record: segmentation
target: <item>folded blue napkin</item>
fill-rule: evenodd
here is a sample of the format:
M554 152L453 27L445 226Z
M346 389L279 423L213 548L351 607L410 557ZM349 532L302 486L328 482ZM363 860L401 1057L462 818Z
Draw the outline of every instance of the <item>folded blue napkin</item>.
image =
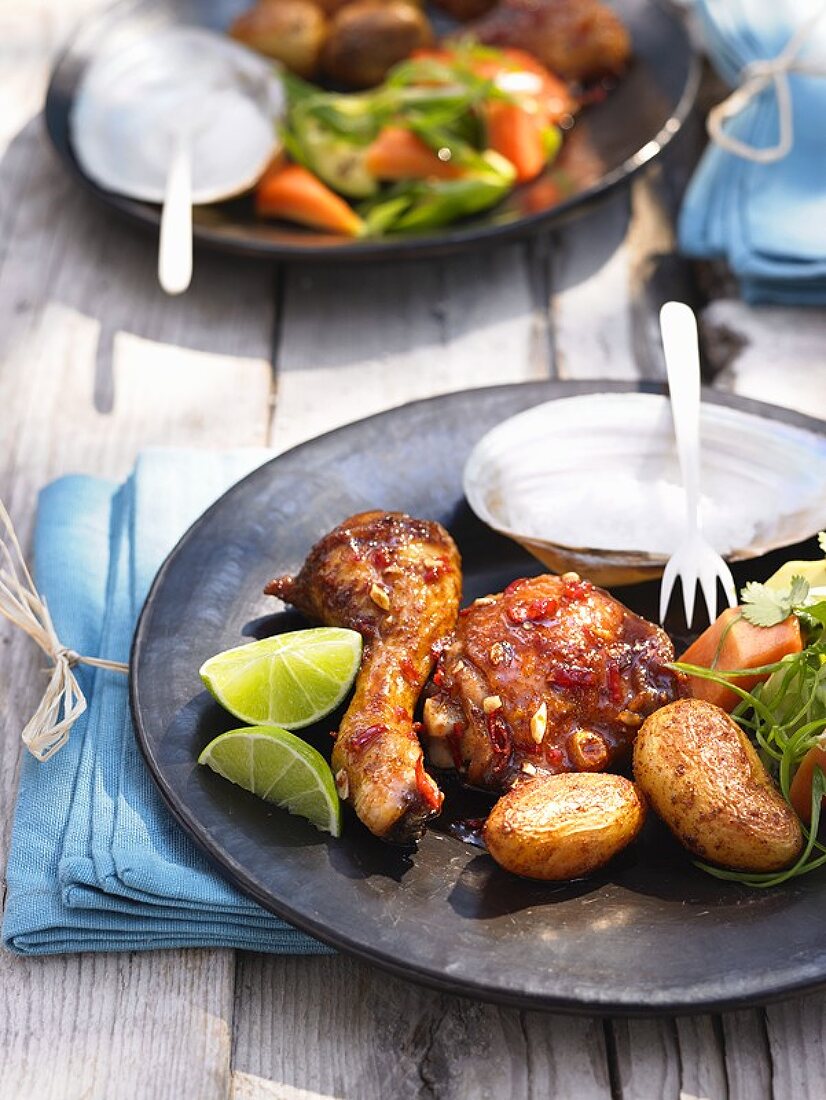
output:
M788 77L791 94L794 138L793 149L781 160L768 164L753 163L710 143L686 192L679 224L679 240L683 251L696 257L725 257L739 281L746 301L791 304L821 304L826 300L826 77L792 72ZM798 29L808 23L825 4L817 0L695 0L711 61L731 87L740 84L742 71L748 63L777 57ZM752 99L743 111L724 125L727 133L759 149L775 145L779 135L777 95L771 86ZM826 67L826 13L809 32L797 59Z
M315 953L329 950L257 906L220 877L171 818L155 788L138 749L129 715L127 679L122 673L80 666L75 670L90 706L73 728L68 744L44 764L24 753L7 873L7 897L1 937L9 949L26 955L193 946L230 947L285 953ZM268 456L260 451L228 453L157 450L141 454L131 477L122 485L88 477L66 477L48 486L41 494L35 536L35 576L63 644L85 655L127 662L136 619L157 569L184 531L217 496Z

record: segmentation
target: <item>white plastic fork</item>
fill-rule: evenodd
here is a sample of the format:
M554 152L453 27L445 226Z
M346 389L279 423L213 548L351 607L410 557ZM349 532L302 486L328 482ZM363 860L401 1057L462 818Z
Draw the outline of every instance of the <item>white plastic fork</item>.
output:
M660 312L660 326L666 364L672 414L686 506L686 527L682 541L667 563L661 580L659 617L664 621L676 579L680 578L687 626L692 625L698 580L704 596L710 620L715 621L717 614L717 581L721 584L730 607L737 603L734 579L727 565L702 534L700 512L700 370L697 324L692 310L684 303L672 301L664 304Z

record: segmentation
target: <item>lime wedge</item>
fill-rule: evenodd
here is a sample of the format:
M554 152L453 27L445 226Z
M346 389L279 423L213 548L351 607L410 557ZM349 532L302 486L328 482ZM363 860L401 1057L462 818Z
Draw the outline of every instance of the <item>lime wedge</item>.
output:
M324 758L312 747L293 734L276 726L253 726L226 732L209 743L199 756L198 763L207 766L224 778L291 813L306 818L320 830L327 831L337 838L341 833L341 815L340 804L332 773Z
M207 689L221 705L242 721L255 725L274 725L289 729L305 727L330 713L343 699L353 682L361 661L362 639L357 632L340 628L323 627L290 632L225 651L207 660L199 671Z

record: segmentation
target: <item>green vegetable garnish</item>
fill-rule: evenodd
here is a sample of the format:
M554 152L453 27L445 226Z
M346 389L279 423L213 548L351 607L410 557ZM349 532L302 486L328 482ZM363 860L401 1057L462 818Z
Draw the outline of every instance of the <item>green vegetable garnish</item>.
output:
M394 67L382 85L364 92L344 94L324 91L291 74L284 75L288 107L281 134L288 156L315 174L332 189L352 201L363 200L359 210L369 235L423 231L441 227L494 206L513 188L517 172L509 160L486 146L485 106L494 100L513 102L514 96L496 85L496 81L473 70L474 62L487 59L503 61L500 52L466 42L456 45L453 58L423 57L403 61ZM441 158L463 169L460 179L414 179L382 185L368 168L367 152L385 127L400 127L413 133ZM548 162L558 153L562 132L550 125L541 135Z
M809 593L809 584L802 576L794 575L788 590L779 591L757 582L748 582L741 592L744 618L754 626L770 627L781 623L793 613L803 609Z

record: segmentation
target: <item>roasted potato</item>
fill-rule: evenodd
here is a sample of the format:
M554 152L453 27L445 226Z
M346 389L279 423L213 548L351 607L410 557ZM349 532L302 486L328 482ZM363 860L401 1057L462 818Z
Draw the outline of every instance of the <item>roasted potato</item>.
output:
M636 738L633 759L634 776L652 807L683 845L702 859L731 870L765 872L780 870L793 862L802 849L802 833L797 817L778 792L747 736L720 707L699 699L683 699L666 706L647 717Z
M604 773L568 773L542 776L519 782L496 803L484 826L483 837L491 856L505 869L521 876L545 880L567 880L584 876L605 864L632 841L640 831L645 817L645 806L633 783L620 776Z
M230 28L230 35L256 51L281 62L291 71L306 78L314 77L318 70L321 53L328 31L327 19L318 5L310 0L260 0L256 5L236 18Z
M330 23L330 31L322 56L322 66L327 77L350 87L369 87L380 83L394 64L408 57L413 50L430 44L433 36L430 25L422 12L406 0L358 0L339 10Z

